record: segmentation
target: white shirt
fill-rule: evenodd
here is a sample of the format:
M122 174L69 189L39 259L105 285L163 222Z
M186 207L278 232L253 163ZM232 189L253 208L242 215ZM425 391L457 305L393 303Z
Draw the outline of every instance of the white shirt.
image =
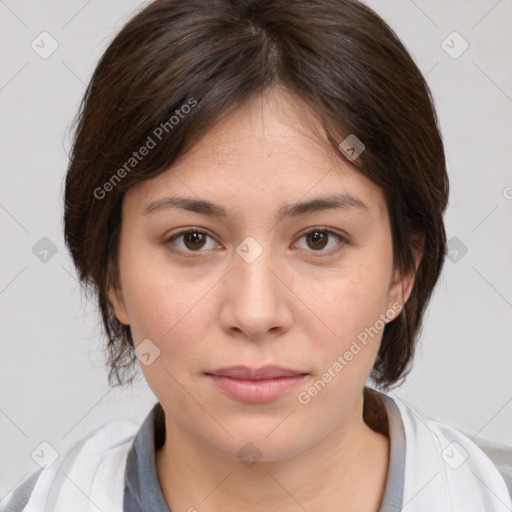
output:
M405 451L403 472L389 472L387 477L403 478L403 482L387 482L386 489L404 489L397 506L403 512L512 512L512 499L507 484L512 488L512 448L495 445L483 445L496 461L500 460L499 466L474 442L462 433L443 423L424 417L413 407L405 401L380 394L384 401L389 420L391 440L396 439L397 426L403 427ZM112 512L123 512L127 458L140 426L133 421L123 420L103 425L78 442L60 461L41 471L26 505L24 512L68 512L72 510ZM388 493L384 500L387 504L381 511L395 510ZM12 504L0 504L0 511L16 511ZM396 454L397 447L392 444L391 460L398 460ZM156 469L152 477L156 478Z

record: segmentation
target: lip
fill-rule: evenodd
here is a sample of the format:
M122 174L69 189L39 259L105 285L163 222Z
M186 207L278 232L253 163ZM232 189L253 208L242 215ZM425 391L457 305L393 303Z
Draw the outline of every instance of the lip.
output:
M209 374L219 376L245 380L262 380L286 377L295 377L306 374L305 372L301 372L291 369L283 367L271 365L267 365L259 368L251 368L247 366L234 366L221 368L207 373Z
M259 368L252 368L245 366L233 366L219 369L206 374L222 391L230 397L243 402L252 403L262 403L269 402L278 398L302 381L307 374L305 373L277 366L266 366Z

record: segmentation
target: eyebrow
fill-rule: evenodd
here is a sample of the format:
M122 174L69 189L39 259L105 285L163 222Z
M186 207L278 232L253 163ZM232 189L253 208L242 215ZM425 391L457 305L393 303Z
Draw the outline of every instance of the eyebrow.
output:
M295 217L319 211L331 209L339 209L358 210L366 213L370 213L369 207L360 199L352 195L343 193L314 198L307 201L288 204L284 205L277 211L276 218L281 220L287 217ZM149 203L144 209L144 215L149 215L161 211L172 209L179 209L193 212L212 217L228 218L228 213L223 207L208 200L172 196L163 198Z

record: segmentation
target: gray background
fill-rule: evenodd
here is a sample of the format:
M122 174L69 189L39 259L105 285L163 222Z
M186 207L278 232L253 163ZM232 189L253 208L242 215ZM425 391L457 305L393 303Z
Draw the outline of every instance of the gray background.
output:
M111 38L142 3L135 1L55 1L51 2L0 0L0 46L1 168L0 211L1 234L0 277L0 499L29 472L39 467L29 455L45 440L60 453L93 428L107 420L127 416L141 421L156 400L140 376L132 388L108 390L98 318L94 307L83 298L62 237L62 186L70 143L69 127L94 66ZM367 2L395 29L427 78L434 95L446 146L451 192L446 224L452 261L448 260L428 311L413 371L404 385L395 391L425 414L450 424L471 436L512 445L512 273L509 266L512 259L512 78L511 61L512 35L512 0L399 0ZM36 256L31 250L45 236L55 245L56 253ZM45 60L30 46L33 40L41 53L52 48L45 30L59 45ZM457 31L470 46L461 54L465 42L451 32Z

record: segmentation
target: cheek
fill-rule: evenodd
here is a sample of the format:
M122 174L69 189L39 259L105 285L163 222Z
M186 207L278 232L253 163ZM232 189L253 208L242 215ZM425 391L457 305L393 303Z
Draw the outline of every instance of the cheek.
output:
M377 356L385 324L379 316L386 312L387 284L387 273L377 270L368 271L353 269L345 275L314 286L310 291L310 296L316 297L315 308L321 321L310 322L308 327L312 358L315 363L316 374L299 390L297 397L298 403L305 406L310 415L325 416L326 428L340 420L352 407L354 398L358 396L372 369Z
M190 380L196 369L204 368L205 351L201 346L201 340L208 339L208 331L212 325L210 319L212 313L205 310L209 304L207 292L215 284L209 278L196 282L182 282L178 276L168 276L164 279L160 273L151 271L129 276L130 286L126 301L135 346L145 339L150 339L160 350L159 356L149 365L140 364L145 380L157 397L173 396L174 407L172 411L180 411L179 415L197 416L198 412L187 394L183 392L182 386L192 389Z
M365 383L371 371L378 353L385 324L381 316L387 311L388 288L392 262L380 248L379 259L373 255L374 251L367 251L364 258L362 253L343 268L332 274L331 278L310 286L310 296L317 298L313 308L323 322L317 322L311 339L316 340L312 347L318 364L316 377L308 385L313 387L304 388L304 400L311 400L312 410L339 409L340 400L347 400L356 395ZM321 394L323 399L317 400L313 397Z
M374 258L369 259L348 266L320 283L315 284L304 282L304 286L309 285L308 295L314 300L314 307L319 316L330 329L332 335L330 339L341 340L345 343L349 343L357 334L374 325L379 318L379 315L387 310L390 269L381 262L370 261Z
M212 311L205 310L212 305L208 297L218 279L203 276L199 279L190 280L185 278L183 273L171 272L161 266L155 265L142 268L134 263L125 268L124 281L124 296L135 345L144 339L149 338L160 348L164 357L174 361L178 360L182 361L192 359L196 351L198 340L204 339L206 330L211 326L210 318Z

